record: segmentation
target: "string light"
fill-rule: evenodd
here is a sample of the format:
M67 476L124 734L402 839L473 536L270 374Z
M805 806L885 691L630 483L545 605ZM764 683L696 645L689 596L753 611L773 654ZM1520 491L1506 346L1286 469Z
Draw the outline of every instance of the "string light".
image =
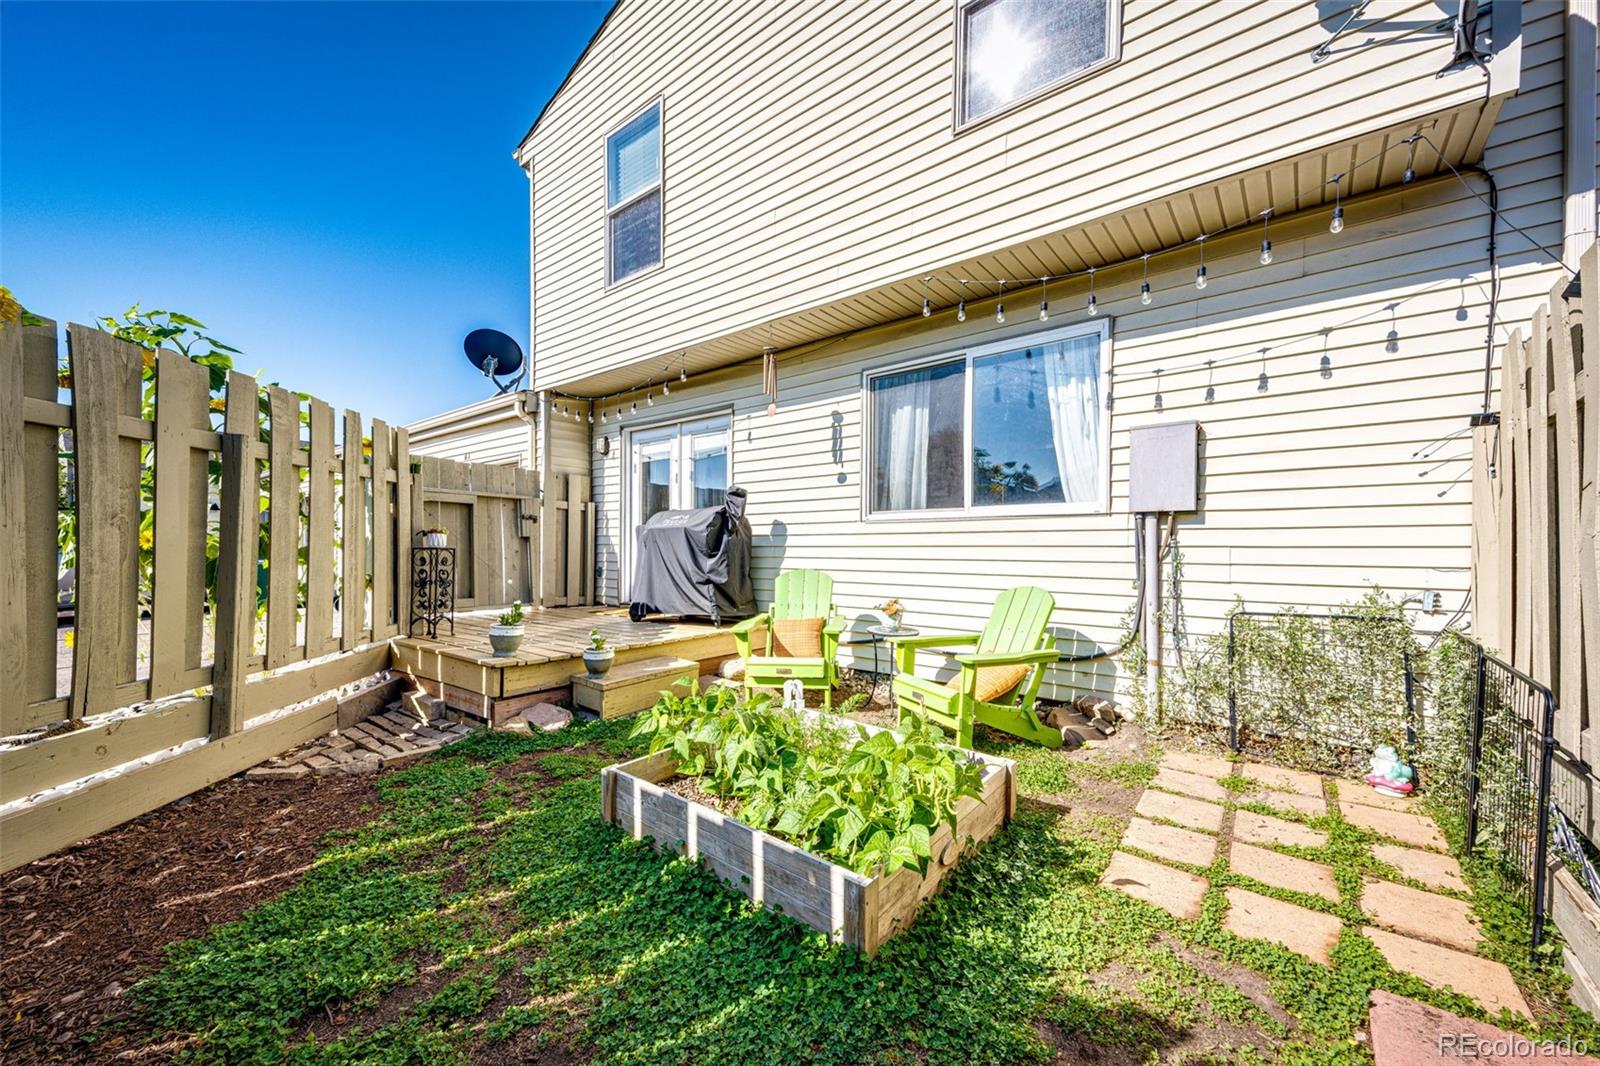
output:
M630 413L637 413L638 409L637 401L635 400L630 403Z
M1267 393L1269 386L1269 381L1266 366L1266 356L1270 348L1264 347L1260 350L1261 358L1261 371L1258 380L1258 393Z
M1140 288L1140 303L1147 306L1152 303L1152 295L1148 277L1148 264L1150 257L1149 252L1140 256L1143 261L1143 276Z
M593 425L595 421L593 405L591 405L587 413L587 421L589 425Z
M670 387L669 382L663 381L662 388L663 398L670 394Z
M1039 311L1039 320L1042 322L1048 321L1049 316L1048 307L1048 278L1041 278L1041 301Z
M960 284L962 288L961 292L961 296L958 301L957 314L957 322L966 322L965 295L965 290L967 283L966 279L961 279Z
M1197 240L1200 258L1195 277L1195 286L1197 290L1204 290L1207 286L1207 272L1204 259L1206 236L1201 236Z
M930 300L928 293L928 288L932 278L929 276L923 279L925 294L922 300L921 314L924 319L930 317L932 312Z
M1163 395L1161 391L1160 379L1162 370L1158 367L1155 371L1156 383L1156 390L1154 398L1154 409L1158 411L1163 410L1164 406Z
M998 282L1000 298L996 308L996 320L997 324L1004 324L1005 320L1005 314L1003 298L1006 281L1002 279Z
M647 406L652 407L655 405L653 394L653 392L647 390Z
M1208 382L1204 398L1204 402L1211 403L1215 400L1214 375L1214 359L1209 359L1205 361L1208 369Z
M1270 265L1273 260L1272 244L1270 238L1270 220L1273 210L1269 208L1262 212L1263 224L1263 238L1259 258L1260 265Z
M1341 199L1341 186L1344 175L1340 174L1329 180L1329 184L1333 184L1335 189L1335 206L1330 220L1329 231L1334 235L1341 233L1344 228L1344 217Z
M1095 291L1095 276L1096 268L1092 267L1088 269L1089 279L1089 291L1087 301L1087 314L1094 317L1098 312Z
M1405 140L1408 145L1407 163L1403 175L1402 184L1408 185L1414 182L1416 176L1414 167L1416 144L1421 137L1420 131Z

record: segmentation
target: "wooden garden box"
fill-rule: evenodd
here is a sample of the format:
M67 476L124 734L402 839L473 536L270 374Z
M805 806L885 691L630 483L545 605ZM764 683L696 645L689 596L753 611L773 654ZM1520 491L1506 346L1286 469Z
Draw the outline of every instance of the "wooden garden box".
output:
M1011 760L968 752L984 764L982 799L965 798L958 804L956 833L942 825L931 839L932 858L925 873L906 868L869 878L660 787L678 772L673 753L664 751L602 769L602 816L639 840L651 838L657 849L702 860L726 882L755 901L829 935L834 942L850 944L872 955L891 937L909 927L922 901L933 895L963 855L998 831L1016 812L1015 768Z

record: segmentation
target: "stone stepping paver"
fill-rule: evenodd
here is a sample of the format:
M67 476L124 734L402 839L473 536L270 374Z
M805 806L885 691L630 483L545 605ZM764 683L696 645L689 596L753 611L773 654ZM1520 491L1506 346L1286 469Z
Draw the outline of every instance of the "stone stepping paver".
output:
M1154 822L1135 816L1130 822L1122 838L1122 845L1150 853L1164 859L1204 867L1213 861L1219 841L1215 836Z
M1267 940L1324 965L1330 965L1331 953L1340 935L1341 923L1337 917L1314 911L1237 887L1229 887L1224 891L1230 908L1223 928L1242 938Z
M1305 847L1324 847L1328 837L1325 832L1309 828L1303 824L1239 809L1234 815L1233 832L1235 839L1256 844L1280 844Z
M1309 816L1319 816L1326 813L1326 802L1320 797L1307 796L1301 793L1269 790L1247 793L1241 797L1243 801L1262 803L1281 810L1293 811Z
M359 774L375 772L387 766L403 765L470 735L471 728L442 716L427 722L413 711L400 711L398 703L342 730L316 738L244 772L247 779L296 778L312 775L325 776L337 773Z
M1277 888L1320 896L1332 902L1338 902L1339 894L1332 867L1245 843L1235 843L1229 853L1229 865L1233 872Z
M1228 795L1227 790L1215 779L1191 772L1162 767L1152 780L1151 786L1212 802L1224 802Z
M1100 881L1101 885L1118 890L1134 898L1161 908L1178 918L1191 919L1198 917L1208 882L1204 878L1119 851L1114 853Z
M1240 767L1243 776L1273 790L1289 792L1320 799L1323 795L1322 778L1316 774L1266 764L1245 763Z
M1194 752L1178 751L1169 751L1160 759L1160 766L1167 768L1217 778L1231 775L1234 771L1234 764L1223 757Z
M1482 938L1469 904L1465 901L1369 877L1363 879L1361 909L1378 924L1400 932L1437 941L1469 951L1474 950Z
M1374 856L1410 878L1437 888L1442 888L1465 893L1469 891L1459 864L1455 858L1448 855L1390 844L1379 843L1373 846Z
M1147 790L1141 797L1135 809L1136 813L1148 818L1164 819L1191 828L1204 830L1215 833L1220 831L1225 810L1222 806L1196 799L1151 790Z
M1346 801L1356 804L1389 810L1410 813L1417 813L1421 803L1415 796L1395 797L1382 794L1364 782L1341 780L1338 784L1341 804Z
M1352 802L1342 796L1339 803L1340 814L1350 823L1413 846L1441 851L1447 851L1447 843L1437 826L1425 816L1373 807Z
M1474 999L1493 1014L1504 1008L1531 1018L1531 1011L1507 968L1499 962L1421 941L1373 927L1364 927L1362 932L1375 945L1392 968L1411 974L1430 986L1438 989L1451 988Z

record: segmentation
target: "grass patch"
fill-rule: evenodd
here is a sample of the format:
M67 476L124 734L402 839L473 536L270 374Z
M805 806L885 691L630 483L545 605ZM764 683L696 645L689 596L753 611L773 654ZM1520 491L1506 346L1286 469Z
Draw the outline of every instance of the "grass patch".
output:
M1368 991L1380 986L1461 1011L1471 1005L1390 970L1367 941L1347 927L1329 970L1264 942L1240 940L1223 930L1224 886L1239 884L1354 919L1360 875L1387 872L1370 858L1369 835L1332 814L1300 820L1329 834L1326 847L1288 850L1335 867L1341 902L1311 901L1242 880L1214 862L1201 918L1189 923L1097 885L1137 792L1155 774L1155 757L1058 752L985 738L980 745L1018 761L1022 802L1012 827L963 863L941 894L873 960L749 903L692 862L659 854L600 821L598 767L636 753L628 721L581 721L559 734L478 735L379 783L382 803L364 826L332 835L302 882L237 921L170 949L167 968L131 991L146 1040L176 1039L191 1062L452 1063L531 1047L603 1062L1002 1063L1084 1059L1083 1047L1117 1048L1130 1059L1322 1064L1371 1061L1352 1033L1364 1023ZM1500 893L1485 914L1491 949L1512 965L1520 915ZM1553 1009L1541 1031L1593 1032L1589 1019ZM1557 979L1523 960L1517 975L1553 995ZM322 1020L345 1011L357 1021L331 1030Z

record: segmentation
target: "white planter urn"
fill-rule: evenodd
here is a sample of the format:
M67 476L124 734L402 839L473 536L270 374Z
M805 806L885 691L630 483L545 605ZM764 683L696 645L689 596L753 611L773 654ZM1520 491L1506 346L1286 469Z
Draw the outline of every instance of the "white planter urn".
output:
M611 667L614 661L615 651L610 647L598 650L591 648L585 649L582 653L582 657L589 675L593 677L603 677Z
M520 624L516 625L504 625L496 623L489 626L489 635L494 657L510 657L516 652L524 636L524 626Z
M429 532L423 534L423 546L431 548L440 548L447 547L447 534L439 532Z

